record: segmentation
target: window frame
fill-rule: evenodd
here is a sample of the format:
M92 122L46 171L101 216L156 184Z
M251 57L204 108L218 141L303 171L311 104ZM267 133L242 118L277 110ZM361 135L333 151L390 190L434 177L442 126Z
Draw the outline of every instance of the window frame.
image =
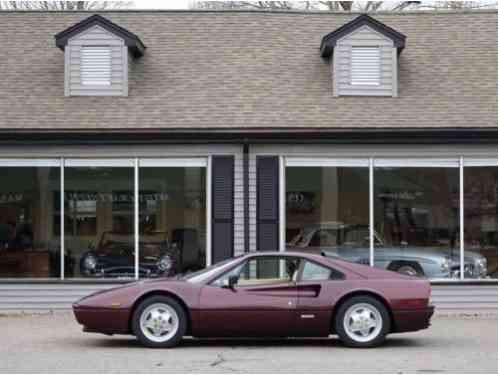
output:
M496 283L498 279L486 278L466 278L464 274L465 262L465 228L464 217L465 213L464 198L464 178L465 168L474 167L489 167L498 166L498 155L490 154L484 157L482 153L471 153L467 156L461 155L456 152L445 152L444 156L438 155L424 157L394 156L392 152L377 154L369 150L365 157L355 157L351 152L345 153L346 157L341 157L341 154L327 156L302 153L296 155L280 153L280 196L279 200L280 208L280 239L285 238L287 228L286 223L286 167L312 167L316 166L327 167L360 167L365 165L365 159L369 170L369 208L370 266L374 266L375 254L375 248L379 241L374 226L374 168L381 167L415 168L419 167L432 168L459 168L459 189L458 193L459 209L458 215L459 225L459 234L460 276L456 278L434 278L429 280L433 283L457 283L461 282ZM279 251L284 252L286 248L286 241L281 241ZM413 153L409 155L417 155Z
M128 158L124 157L68 157L64 156L52 157L19 157L14 158L0 157L0 167L54 167L60 169L59 199L60 211L52 211L52 216L59 215L60 219L59 251L60 257L60 272L58 277L46 278L0 278L0 282L7 280L17 280L25 282L61 281L103 283L113 283L139 279L139 221L139 174L140 168L153 167L205 167L206 210L206 222L205 226L206 234L205 242L206 256L206 266L211 265L212 254L211 245L211 154L205 156L193 157L143 157ZM114 167L133 168L133 191L135 204L133 208L134 226L134 236L135 270L135 276L128 278L110 278L106 279L74 277L65 277L64 261L65 257L65 192L65 168L90 168L107 167ZM141 165L142 160L145 165Z

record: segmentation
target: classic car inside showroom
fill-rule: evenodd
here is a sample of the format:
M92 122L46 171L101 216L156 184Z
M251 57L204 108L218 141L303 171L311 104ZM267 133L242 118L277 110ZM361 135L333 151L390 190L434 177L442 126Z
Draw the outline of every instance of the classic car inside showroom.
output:
M0 312L61 310L90 292L135 280L187 274L231 257L253 251L304 251L343 259L431 280L434 303L438 312L498 311L498 110L496 92L498 43L495 34L497 12L427 13L380 13L372 17L360 14L282 12L106 11L95 14L88 12L1 12L0 33L4 55L0 69L0 108Z

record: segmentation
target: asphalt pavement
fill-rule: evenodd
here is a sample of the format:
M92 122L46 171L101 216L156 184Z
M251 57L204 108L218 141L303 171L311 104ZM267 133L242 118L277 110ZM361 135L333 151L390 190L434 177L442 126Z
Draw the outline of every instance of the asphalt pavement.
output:
M47 372L51 373L68 372L141 372L152 373L178 372L182 373L201 372L283 372L287 373L352 372L435 373L456 372L498 372L498 316L437 316L430 329L414 333L392 335L382 347L371 349L352 349L344 347L334 336L329 339L250 340L204 340L186 339L179 347L172 349L145 349L131 336L107 336L82 332L70 313L0 316L0 372Z

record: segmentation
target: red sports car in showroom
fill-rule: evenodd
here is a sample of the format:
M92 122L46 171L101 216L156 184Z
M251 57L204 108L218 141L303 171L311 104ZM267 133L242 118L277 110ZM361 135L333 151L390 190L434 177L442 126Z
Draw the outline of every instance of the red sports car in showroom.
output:
M325 337L336 333L347 346L368 347L382 344L387 334L420 330L428 327L435 308L429 303L431 288L427 280L317 255L287 252L261 252L244 255L221 262L197 272L173 278L146 280L95 293L76 302L73 307L77 321L84 326L84 331L108 334L133 334L147 347L173 347L185 336L203 337Z

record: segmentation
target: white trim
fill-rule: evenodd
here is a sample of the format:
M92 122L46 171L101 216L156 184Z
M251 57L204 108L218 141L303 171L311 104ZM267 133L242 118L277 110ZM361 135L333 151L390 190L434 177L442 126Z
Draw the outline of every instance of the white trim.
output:
M60 217L60 275L60 279L64 281L65 275L65 216L65 197L64 174L64 159L65 158L61 157L60 162L60 192L59 196L60 202L60 211L59 209Z
M135 249L134 263L135 279L139 280L139 159L135 157L134 164L134 251Z
M374 266L374 159L370 157L369 162L369 251L370 249L369 260L370 266Z
M464 268L465 263L464 250L464 158L460 156L459 175L459 199L460 203L459 216L459 226L460 248L460 279L463 280L464 278Z
M207 158L140 158L140 167L206 167L208 164Z
M498 158L464 158L463 163L464 167L484 167L488 166L492 167L494 166L498 166Z
M66 159L66 167L127 167L132 168L135 164L134 159Z
M303 157L286 157L284 165L288 167L369 167L369 159L363 158L325 158Z
M279 251L285 251L286 243L286 206L286 176L285 174L286 158L282 156L279 156Z
M418 167L433 168L437 167L446 168L459 168L459 158L430 158L424 159L412 158L402 159L404 158L388 159L376 158L374 161L374 167Z
M212 203L211 199L212 195L212 187L211 183L212 175L212 155L207 158L206 174L206 178L205 182L206 186L205 190L206 192L206 242L205 246L206 250L206 266L210 266L212 263L212 216L211 218L212 210Z
M0 166L5 167L57 167L61 166L61 159L0 159Z

